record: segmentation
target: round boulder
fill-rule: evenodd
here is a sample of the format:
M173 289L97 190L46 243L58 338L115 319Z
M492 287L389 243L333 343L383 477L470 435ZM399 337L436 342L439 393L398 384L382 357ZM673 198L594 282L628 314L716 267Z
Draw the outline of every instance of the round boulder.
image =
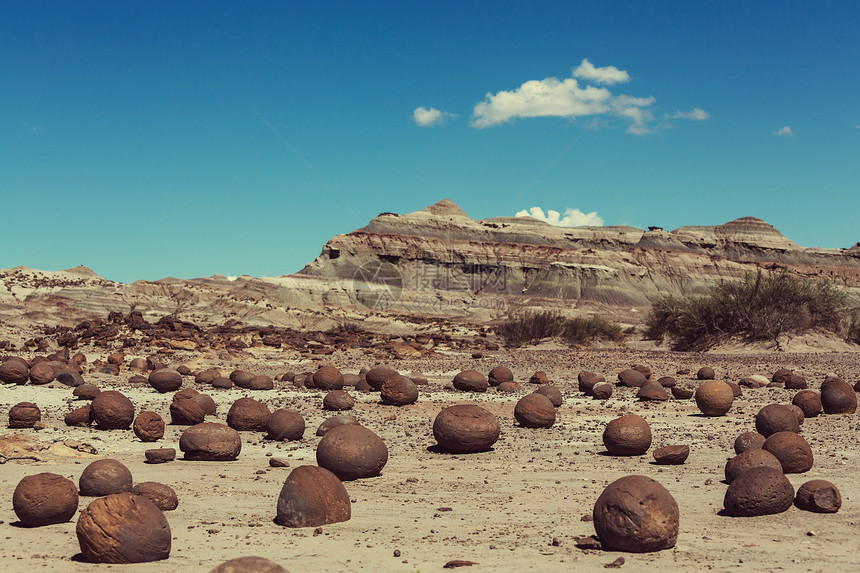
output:
M89 425L91 421L91 404L86 405L68 412L64 417L64 422L67 426L78 427L84 427Z
M134 421L133 430L135 434L141 441L148 442L153 442L159 440L164 436L165 428L165 424L160 415L155 412L149 411L142 411Z
M594 399L599 400L604 400L610 398L612 395L614 390L612 385L606 382L601 382L594 385L591 390L591 394Z
M360 425L343 425L332 429L325 433L317 446L316 457L318 465L329 470L343 481L373 477L379 475L388 460L388 449L383 440L370 430Z
M587 395L591 395L593 386L599 383L605 382L604 376L588 371L580 371L578 375L578 387L579 391Z
M497 366L490 371L488 377L488 382L490 386L497 386L504 382L510 382L514 380L513 373L509 368L502 366Z
M704 383L696 390L695 395L696 402L698 407L703 414L710 417L723 416L730 410L734 400L734 394L731 387L724 382L712 380Z
M91 418L98 428L107 430L116 429L126 429L130 427L134 420L134 406L130 400L120 392L111 390L101 392L92 400L91 407Z
M766 439L765 437L757 432L744 432L737 437L734 443L734 448L736 455L746 451L754 449L761 449Z
M348 521L351 516L351 504L349 495L341 480L332 472L322 467L304 465L293 469L286 479L277 501L276 523L288 527L316 527L328 524Z
M171 369L163 368L153 371L148 378L148 382L157 392L162 393L173 392L179 389L182 384L182 377L180 373Z
M23 526L30 527L36 527L66 522L70 520L77 511L79 498L77 488L72 481L62 476L52 473L41 473L24 477L15 488L12 499L14 511Z
M162 560L169 557L171 546L171 533L169 525L161 510L150 499L130 493L120 493L97 499L81 512L76 528L76 532L82 554L87 561L98 563L138 563Z
M514 393L522 390L522 386L518 383L514 381L507 382L503 382L496 387L497 392L502 393Z
M31 383L35 385L40 385L47 384L54 380L55 374L54 368L48 363L44 362L40 362L32 366L29 371L29 378Z
M267 390L272 390L274 387L274 382L272 378L268 376L264 375L256 375L248 382L247 389L252 390L258 391Z
M288 409L278 409L269 416L266 426L267 434L267 439L278 441L289 441L300 440L303 436L305 429L305 422L301 414L296 411Z
M819 513L835 513L840 509L842 500L841 495L839 491L834 484L826 480L816 479L807 482L800 486L797 492L794 503L799 509Z
M695 391L692 387L684 385L673 385L670 390L673 398L680 400L687 400L693 397L695 393Z
M133 487L133 479L130 470L122 463L114 459L102 459L90 463L84 470L79 479L80 496L97 497L124 492L130 492Z
M251 398L238 398L229 409L226 420L228 426L239 431L265 431L268 418L271 414L270 410L266 405Z
M497 440L500 434L500 424L494 415L485 409L475 405L455 405L443 409L435 418L433 426L433 433L440 449L452 453L468 453L488 451Z
M290 573L286 569L266 558L255 556L245 556L227 561L209 571L209 573Z
M769 467L782 471L782 467L779 461L774 455L767 451L762 449L750 449L739 454L727 461L724 469L726 482L731 483L744 472L754 467Z
M397 371L381 366L376 366L365 373L365 380L372 390L378 391L381 390L382 385L387 378L393 377L398 375Z
M205 413L201 407L192 399L179 399L171 403L169 409L171 417L171 425L192 426L203 422L205 417Z
M621 384L630 387L642 387L647 381L647 376L639 370L631 369L627 369L622 371L618 374L618 378Z
M794 497L794 488L781 470L770 467L754 467L742 473L729 485L724 498L724 508L729 515L738 516L756 516L776 514L786 511L792 504Z
M10 408L8 415L8 427L20 429L25 428L32 428L41 422L41 412L36 404L29 402L21 402Z
M549 398L544 395L535 392L520 399L515 406L514 415L518 423L524 427L529 428L549 428L555 423L556 417L556 410Z
M329 430L342 425L359 425L358 421L354 416L346 414L342 414L340 415L332 416L321 423L314 434L319 437L325 435Z
M794 372L788 369L783 368L778 370L771 376L771 382L775 383L781 386L785 384L788 380L789 381Z
M656 463L660 465L679 465L684 463L688 457L690 452L689 446L685 445L671 445L655 449L652 453Z
M824 382L821 387L821 396L822 408L826 414L842 414L853 413L856 411L858 402L856 394L852 386L840 379L837 379Z
M698 380L715 380L715 372L713 368L705 366L699 369L696 376Z
M343 390L330 390L325 396L323 400L323 410L336 411L351 410L355 404L354 398L347 392Z
M548 384L550 381L547 375L544 371L537 371L530 377L529 382L533 384Z
M101 391L98 387L93 384L82 384L74 389L72 394L75 398L83 400L93 400Z
M534 392L548 397L554 407L559 408L563 403L563 397L559 388L553 385L548 384L540 387Z
M805 418L810 418L818 416L822 409L821 396L816 392L812 390L801 390L792 398L792 404L800 408L803 413Z
M317 370L313 375L313 384L317 389L329 391L334 390L342 390L344 386L344 379L340 370L332 366L324 365Z
M205 415L214 415L217 410L217 406L215 402L209 394L199 393L191 399L199 405L204 412Z
M488 380L479 372L472 370L466 370L459 373L453 378L453 385L455 389L467 392L486 392L488 388Z
M629 456L642 455L649 449L652 439L650 427L645 419L635 414L626 414L609 422L603 433L603 442L610 454L620 456Z
M185 460L208 461L227 461L235 459L241 451L241 437L236 430L220 423L205 422L188 428L180 435L179 448L183 451Z
M246 371L240 370L235 370L230 374L229 379L238 387L248 389L251 381L255 376L254 374Z
M669 394L662 385L656 382L648 382L641 387L635 396L640 400L645 401L667 401L669 398Z
M27 361L19 357L13 357L5 360L0 364L0 382L7 383L13 383L21 385L26 383L29 377L29 365Z
M161 511L170 511L175 510L178 506L179 501L175 491L170 486L157 482L148 481L136 484L131 492L146 498L153 502Z
M632 475L623 477L608 485L597 499L592 513L595 530L604 549L641 553L663 550L674 547L679 532L679 511L678 506L672 495L661 484L646 476Z
M770 452L780 461L784 473L804 473L813 467L813 454L811 448L803 437L796 433L783 431L773 434L767 438L762 448Z
M766 438L775 433L783 431L795 432L799 432L800 427L794 412L787 406L780 404L770 404L760 409L755 418L755 424L757 432Z
M419 394L418 389L412 380L404 376L389 377L385 380L380 390L381 394L381 402L386 405L403 406L417 402Z

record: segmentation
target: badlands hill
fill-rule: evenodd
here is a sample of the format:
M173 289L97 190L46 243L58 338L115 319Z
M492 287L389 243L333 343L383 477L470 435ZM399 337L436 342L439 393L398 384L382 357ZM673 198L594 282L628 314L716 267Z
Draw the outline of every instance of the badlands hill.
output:
M483 323L523 309L555 308L570 314L597 312L612 319L634 324L643 321L652 301L663 294L684 295L703 292L710 286L761 269L785 269L798 275L829 278L860 300L860 244L850 249L802 248L760 218L745 217L714 227L688 226L670 232L657 228L646 230L623 226L558 228L529 217L501 217L474 221L453 202L447 199L410 214L382 213L361 229L331 238L318 257L297 274L271 278L240 277L232 281L220 275L192 280L167 279L122 284L105 280L83 266L55 273L19 267L0 271L0 317L5 327L31 324L72 325L89 318L137 310L151 316L171 315L202 325L230 324L325 329L344 319L362 320L365 327L381 327L395 319L411 322L440 319Z

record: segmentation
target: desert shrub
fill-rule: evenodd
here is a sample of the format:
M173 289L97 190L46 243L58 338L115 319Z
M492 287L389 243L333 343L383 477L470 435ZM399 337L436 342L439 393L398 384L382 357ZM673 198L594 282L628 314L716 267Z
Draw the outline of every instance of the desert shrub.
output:
M845 336L847 341L856 344L860 344L860 310L855 309L855 310L851 312L845 323Z
M331 335L360 334L363 330L360 325L354 322L346 320L342 320L336 325L325 331L326 334Z
M586 318L579 317L566 321L562 335L563 338L570 343L579 344L587 344L598 339L603 339L618 342L624 339L624 333L620 325L611 322L597 315Z
M596 339L606 339L614 341L621 341L624 337L621 327L598 316L593 316L586 318L565 319L559 313L552 311L541 311L543 312L522 313L508 319L496 327L496 333L502 337L508 346L520 346L549 338L560 336L569 343L586 344Z
M645 337L662 343L667 337L673 350L705 351L736 336L745 341L777 341L782 334L798 334L816 329L840 332L848 296L828 280L815 280L794 276L784 271L777 273L746 275L742 280L720 284L704 296L682 299L664 297L654 303L646 321Z

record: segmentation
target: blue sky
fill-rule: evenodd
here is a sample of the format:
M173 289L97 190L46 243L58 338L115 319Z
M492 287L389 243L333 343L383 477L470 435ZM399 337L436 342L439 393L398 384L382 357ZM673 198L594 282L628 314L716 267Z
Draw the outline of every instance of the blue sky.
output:
M113 281L236 274L275 276L300 270L331 236L359 228L382 211L411 212L447 196L475 218L509 215L538 206L543 212L580 210L566 221L647 226L715 225L746 215L761 217L803 246L849 247L860 240L860 51L857 46L860 6L851 2L670 2L412 3L299 2L197 3L127 2L7 2L0 25L0 178L5 246L0 253L0 268L21 265L50 270L86 265Z

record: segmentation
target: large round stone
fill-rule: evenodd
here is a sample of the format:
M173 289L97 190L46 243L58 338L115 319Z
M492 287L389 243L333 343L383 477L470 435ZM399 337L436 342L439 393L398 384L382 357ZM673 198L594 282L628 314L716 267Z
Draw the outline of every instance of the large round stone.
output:
M482 374L474 370L466 370L458 373L453 380L453 385L457 390L469 392L486 392L488 388L488 379Z
M704 383L695 391L695 399L698 407L703 414L713 417L718 416L723 416L730 410L734 400L734 394L732 389L729 385L722 381L711 380Z
M514 415L517 422L524 427L529 428L549 428L555 423L556 417L556 413L555 408L550 400L542 394L534 393L523 397L517 403L514 410Z
M81 512L76 528L76 532L82 554L87 561L98 563L138 563L162 560L169 557L171 546L171 533L169 525L161 510L147 498L129 493L120 493L97 499Z
M554 407L559 408L563 403L563 397L559 388L553 385L548 384L540 387L534 392L548 397Z
M134 421L133 430L135 434L141 441L148 442L153 442L159 440L164 436L165 424L160 415L152 411L142 411Z
M246 556L229 560L210 570L209 573L289 573L289 571L277 564L265 558L257 556Z
M858 402L856 394L852 386L840 379L836 379L824 382L821 387L821 400L823 409L826 414L840 414L853 413L856 411Z
M226 420L228 426L239 431L257 431L261 432L266 430L266 423L271 413L269 409L266 405L251 398L244 397L236 400L229 409Z
M177 509L179 501L174 489L169 486L158 482L149 481L136 484L131 493L145 497L153 502L161 511L171 511Z
M504 382L510 382L514 380L512 371L508 368L503 366L497 366L490 371L488 377L488 382L490 386L497 386Z
M24 477L15 488L13 495L13 509L22 525L29 527L35 527L66 522L70 520L77 511L79 498L77 488L72 481L62 476L52 473L41 473Z
M190 427L184 431L180 437L179 446L186 460L215 461L227 461L235 459L241 451L241 437L237 431L220 423L205 422Z
M329 418L322 422L317 428L315 435L319 437L324 436L327 432L336 427L343 425L359 425L359 421L354 416L347 414L340 414Z
M801 390L792 398L792 404L800 408L803 413L805 418L810 418L818 416L822 409L821 396L816 392L812 390Z
M29 378L31 383L35 385L40 385L47 384L54 380L55 374L54 368L52 367L50 363L45 362L41 362L32 366L29 371Z
M25 384L29 376L29 365L27 361L19 357L13 357L5 360L0 364L0 382L6 383Z
M127 429L132 425L134 418L134 405L126 396L117 391L107 390L99 393L93 400L91 404L91 418L99 429Z
M385 379L380 390L382 403L387 405L402 406L415 403L419 395L418 388L411 379L404 376L396 376Z
M329 391L334 390L342 390L344 386L344 379L340 370L332 366L324 365L317 370L313 375L313 384L317 389Z
M182 377L180 373L175 370L164 368L153 371L148 378L148 382L157 392L162 393L173 392L179 389L182 384Z
M192 399L179 399L171 403L169 409L171 417L171 424L187 426L195 425L204 421L205 413L201 407Z
M31 402L21 402L10 408L8 415L8 427L17 429L24 428L34 428L41 420L41 412L38 406Z
M300 440L303 436L305 429L305 422L301 414L296 411L288 409L279 409L272 413L267 421L267 439L278 441L287 441Z
M80 496L96 497L123 492L130 492L133 487L133 479L130 470L122 463L114 459L102 459L90 463L84 470L79 479Z
M435 418L433 426L433 433L438 445L442 450L452 453L468 453L488 451L498 439L500 434L500 424L494 415L485 409L475 405L455 405L443 409Z
M603 443L611 455L625 456L642 455L649 449L652 441L652 434L648 422L643 418L635 414L626 414L609 422L606 427L603 434Z
M818 479L806 482L799 488L794 502L797 507L803 510L819 513L835 513L840 509L842 501L840 492L835 485L826 480Z
M213 381L221 376L221 371L216 368L211 368L198 372L195 376L195 382L199 384L209 384L211 385Z
M388 460L388 449L383 440L370 430L360 425L342 425L334 428L325 433L317 447L316 456L318 465L329 470L342 480L353 480L378 476Z
M725 466L725 478L728 483L732 483L737 477L746 471L754 467L770 467L782 471L782 467L778 459L772 454L766 450L753 448L743 452L728 460Z
M734 443L734 449L736 454L753 449L761 449L766 439L766 438L757 432L744 432L737 437Z
M621 384L630 387L642 387L647 381L647 376L638 370L631 369L627 369L622 371L618 374L618 378Z
M276 523L288 527L315 527L349 520L351 516L351 502L346 489L340 479L332 472L322 467L304 465L296 468L290 472L278 497Z
M235 370L230 374L229 378L237 387L244 388L249 388L250 382L255 376L255 374L246 371L240 370Z
M247 389L252 390L272 390L274 387L274 383L273 379L269 376L263 375L256 375L248 382Z
M792 410L787 406L780 404L770 404L760 409L755 418L755 423L757 432L766 438L775 433L783 431L798 432L800 428L797 418Z
M351 410L355 404L354 398L345 390L332 390L327 393L323 400L323 409L329 411L336 411Z
M662 550L674 547L679 532L679 511L676 501L664 486L649 477L637 475L633 475L620 478L606 487L599 497L593 509L593 520L595 529L604 549L642 553Z
M791 507L794 497L794 491L793 487L782 471L771 467L754 467L742 473L729 485L724 498L724 506L727 514L737 516L757 516L781 513Z
M803 437L794 432L777 432L766 439L762 448L770 452L780 461L784 473L804 473L813 467L813 454L809 445Z
M580 371L578 374L578 387L579 391L587 395L592 395L592 389L596 384L605 382L605 376L589 371Z
M385 380L398 375L397 371L381 366L377 366L368 371L365 376L365 380L372 389L376 391L380 390Z

